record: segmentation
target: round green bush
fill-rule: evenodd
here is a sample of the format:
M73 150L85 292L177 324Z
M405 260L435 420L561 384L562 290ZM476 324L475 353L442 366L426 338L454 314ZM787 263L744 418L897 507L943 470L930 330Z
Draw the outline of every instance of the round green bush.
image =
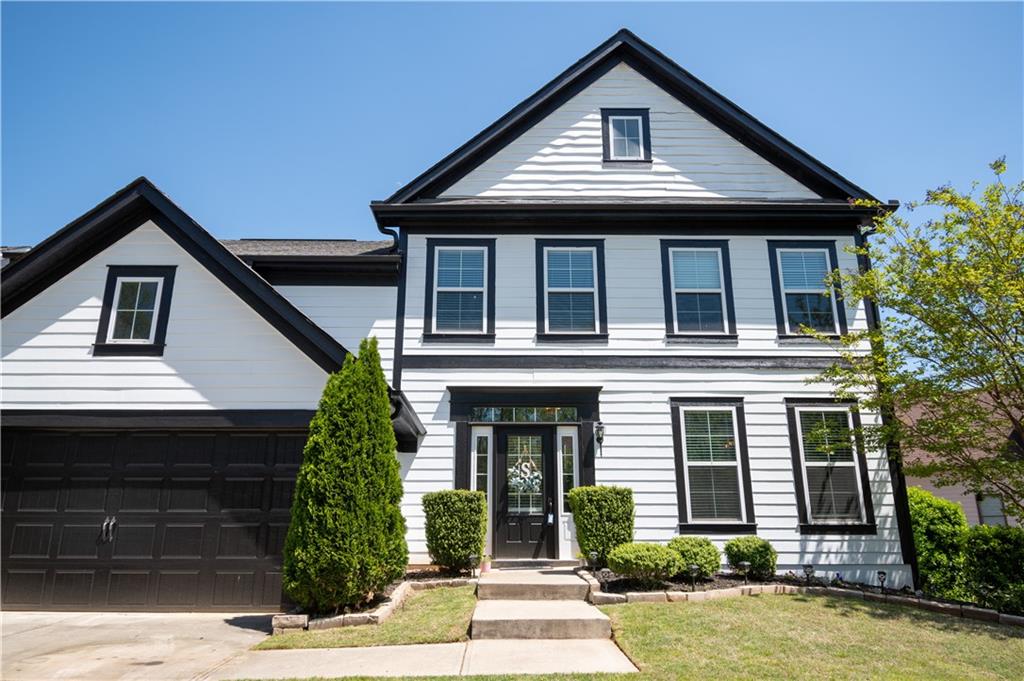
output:
M739 564L745 561L750 563L749 576L758 579L768 579L774 576L776 569L777 553L773 547L768 541L756 536L745 536L734 538L725 544L724 550L730 566L734 569L738 569Z
M963 565L966 585L971 600L987 607L992 607L1011 614L1024 614L1024 542L1024 528L1015 527L978 525L970 528L966 534Z
M598 566L607 566L607 557L610 551L620 545L633 541L634 519L634 504L632 490L628 488L611 486L584 486L572 489L569 493L568 500L576 530L577 541L584 559L589 561L591 552L596 552Z
M679 536L670 540L668 547L677 553L681 560L681 570L688 571L690 565L696 565L699 569L698 576L705 578L717 573L721 566L721 556L714 544L707 537Z
M466 570L472 567L472 555L478 561L482 558L487 524L487 505L484 493L479 491L461 490L445 490L424 494L422 500L426 522L425 527L427 550L434 563L452 571Z
M928 594L948 598L963 598L969 596L964 590L964 544L969 527L962 507L957 503L943 499L921 488L907 487L908 498L912 529L923 590Z
M679 555L673 550L664 545L649 543L632 543L619 545L608 553L608 567L618 575L628 578L648 582L664 581L679 573L683 566Z

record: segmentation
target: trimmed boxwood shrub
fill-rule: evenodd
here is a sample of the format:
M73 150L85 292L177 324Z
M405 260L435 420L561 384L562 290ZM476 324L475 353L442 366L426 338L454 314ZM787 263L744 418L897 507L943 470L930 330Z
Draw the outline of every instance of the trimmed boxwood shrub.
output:
M771 544L766 540L756 536L745 536L734 538L725 544L724 550L730 566L734 569L738 569L739 563L746 561L750 563L749 576L758 579L768 579L774 576L776 569L777 553Z
M634 504L632 490L628 488L611 486L583 486L572 489L569 493L568 501L573 517L578 544L585 560L589 560L589 553L597 552L599 566L607 566L607 557L612 548L633 541L634 517Z
M472 568L471 556L476 556L477 561L481 560L485 543L487 520L487 504L484 492L465 490L446 490L424 494L422 500L426 521L426 536L427 548L433 563L453 571L464 570Z
M646 582L655 582L667 580L682 570L682 562L678 554L667 546L650 543L632 543L619 545L608 553L608 567L615 573L624 577Z
M329 376L316 413L312 419L295 486L289 526L283 556L283 589L297 604L314 613L337 613L341 608L364 603L404 574L408 556L404 520L399 506L403 493L391 416L391 406L375 338L362 341L358 358L348 354L341 369Z
M721 556L714 544L707 537L683 536L678 536L669 541L668 547L673 550L679 555L681 562L681 571L688 571L690 565L697 565L699 569L698 576L705 578L709 577L718 572L721 566Z
M1024 528L980 525L970 528L966 534L963 559L965 581L972 601L1013 614L1024 614Z
M966 581L963 569L963 556L964 544L969 527L962 507L957 503L943 499L921 488L907 487L912 529L923 590L928 594L948 598L964 598L968 596L963 589Z

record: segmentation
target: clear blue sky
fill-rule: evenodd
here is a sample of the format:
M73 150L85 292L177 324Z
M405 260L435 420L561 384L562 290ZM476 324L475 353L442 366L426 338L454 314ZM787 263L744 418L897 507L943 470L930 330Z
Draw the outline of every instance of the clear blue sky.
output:
M146 175L217 237L379 237L367 206L371 199L382 199L480 130L618 29L628 27L771 127L883 200L919 198L927 187L988 178L986 163L1005 153L1016 178L1024 161L1023 4L1008 4L501 4L2 4L2 242L7 245L36 243L139 175Z

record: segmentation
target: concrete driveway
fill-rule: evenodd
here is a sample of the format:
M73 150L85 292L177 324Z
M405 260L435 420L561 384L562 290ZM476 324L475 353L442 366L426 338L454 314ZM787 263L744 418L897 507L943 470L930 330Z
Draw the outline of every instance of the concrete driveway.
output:
M270 615L239 614L135 613L64 613L4 612L0 617L2 640L1 677L6 681L35 681L69 679L88 681L147 680L151 681L207 679L269 633Z

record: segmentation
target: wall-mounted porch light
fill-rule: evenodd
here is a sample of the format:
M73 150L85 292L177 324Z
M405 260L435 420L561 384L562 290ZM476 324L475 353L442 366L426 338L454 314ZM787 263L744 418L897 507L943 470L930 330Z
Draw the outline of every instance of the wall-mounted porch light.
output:
M595 425L595 437L598 444L603 444L605 433L605 426L602 421L598 421Z

